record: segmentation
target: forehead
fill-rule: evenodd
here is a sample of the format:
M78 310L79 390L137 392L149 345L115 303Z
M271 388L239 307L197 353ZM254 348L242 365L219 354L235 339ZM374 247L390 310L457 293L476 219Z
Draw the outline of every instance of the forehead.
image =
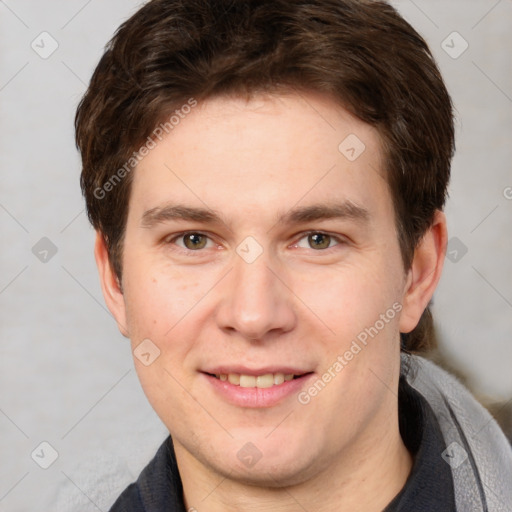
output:
M219 97L200 103L179 121L170 133L165 135L138 165L135 172L131 197L131 208L137 209L140 216L147 210L173 201L222 210L261 212L262 208L283 210L299 203L304 206L323 201L350 201L355 204L365 204L370 212L381 201L389 201L388 190L382 169L382 154L379 136L377 130L356 118L332 100L319 94L296 93L283 95L257 95L250 99Z

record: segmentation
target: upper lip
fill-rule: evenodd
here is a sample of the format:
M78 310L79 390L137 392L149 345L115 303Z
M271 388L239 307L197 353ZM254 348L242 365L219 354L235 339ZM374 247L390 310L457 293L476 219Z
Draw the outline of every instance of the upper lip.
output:
M271 374L282 373L286 375L290 374L297 375L302 375L307 373L311 373L311 371L289 366L278 366L274 365L256 368L249 368L244 366L236 365L231 366L223 365L201 370L205 373L216 375L223 374L235 374L257 376L267 374Z

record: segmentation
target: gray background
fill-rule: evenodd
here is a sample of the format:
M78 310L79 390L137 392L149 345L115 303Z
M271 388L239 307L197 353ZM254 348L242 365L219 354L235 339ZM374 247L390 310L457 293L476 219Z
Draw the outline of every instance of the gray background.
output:
M0 163L0 220L2 249L0 255L0 313L1 339L0 366L0 511L55 510L106 510L124 486L134 478L165 436L165 430L145 399L137 381L128 343L119 333L103 303L93 259L93 232L86 220L78 183L80 166L73 139L73 113L104 46L120 22L136 10L138 2L122 0L46 0L0 0ZM451 1L403 0L394 3L409 21L426 37L439 63L457 108L457 149L447 210L451 240L443 278L435 297L434 309L444 348L467 373L476 392L500 401L512 398L512 114L512 0L476 0ZM51 449L38 446L45 440L58 452L58 458L46 471L38 465L51 462ZM49 238L58 252L39 252L51 247L41 238ZM459 56L465 42L452 32L457 31L470 46ZM53 55L46 55L54 41L59 45ZM116 481L108 479L109 474L119 475ZM44 30L52 36L39 36Z

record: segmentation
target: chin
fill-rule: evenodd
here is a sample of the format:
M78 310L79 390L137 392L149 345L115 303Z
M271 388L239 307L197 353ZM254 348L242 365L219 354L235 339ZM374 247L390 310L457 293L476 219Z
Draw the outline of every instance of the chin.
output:
M313 445L310 438L305 443L287 436L279 436L272 440L262 438L261 433L258 441L254 435L255 442L235 442L236 447L233 451L233 445L227 446L219 452L213 461L209 455L209 464L214 471L237 482L249 485L270 488L279 488L292 486L300 484L311 478L319 470L320 454L314 451L320 448ZM235 456L226 456L234 451ZM242 439L252 439L249 435Z
M283 457L283 461L278 461L274 460L271 464L260 462L252 468L246 468L239 465L234 469L227 464L221 468L215 467L215 471L232 480L242 484L251 486L277 489L287 487L291 487L302 484L313 476L314 471L310 465L297 464L289 460L289 457Z

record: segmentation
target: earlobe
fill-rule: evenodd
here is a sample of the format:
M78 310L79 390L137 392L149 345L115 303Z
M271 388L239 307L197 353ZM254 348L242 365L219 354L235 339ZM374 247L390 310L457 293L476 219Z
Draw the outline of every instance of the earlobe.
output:
M435 215L433 224L425 234L415 251L413 261L408 273L403 299L403 307L400 320L400 332L405 333L411 332L417 325L423 312L431 299L440 279L444 262L447 240L446 218L443 212L437 211Z
M96 236L94 253L103 294L107 306L116 321L121 334L126 337L130 336L127 328L126 315L126 310L124 296L118 279L111 266L105 241L101 232L97 231Z

